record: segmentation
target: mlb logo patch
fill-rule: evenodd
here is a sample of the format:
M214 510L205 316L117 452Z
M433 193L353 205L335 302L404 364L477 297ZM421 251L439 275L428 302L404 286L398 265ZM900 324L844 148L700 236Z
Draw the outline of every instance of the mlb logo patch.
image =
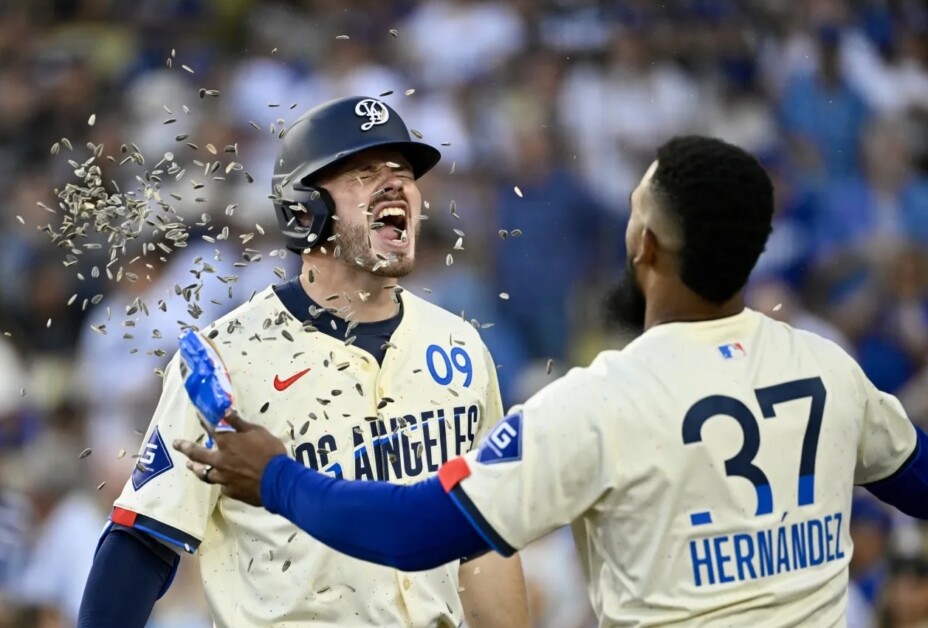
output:
M717 347L720 353L724 359L736 359L746 357L746 351L743 345L739 342L736 343L727 344Z

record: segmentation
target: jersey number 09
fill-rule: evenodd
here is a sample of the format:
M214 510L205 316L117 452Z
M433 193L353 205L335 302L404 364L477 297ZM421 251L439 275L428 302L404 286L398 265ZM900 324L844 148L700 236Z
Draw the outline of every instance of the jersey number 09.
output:
M449 355L443 348L433 343L426 349L426 361L430 375L438 384L446 386L451 383L457 371L465 376L463 384L465 388L470 386L473 376L473 368L471 359L467 352L459 347L452 348Z
M716 416L728 416L736 420L743 433L743 443L740 451L724 463L727 476L743 477L753 484L757 497L756 516L773 513L773 498L769 480L763 471L753 463L760 447L760 433L757 420L752 411L740 400L728 396L714 395L703 399L692 406L684 418L682 429L683 441L685 445L701 442L701 431L704 423ZM815 377L787 382L782 384L754 390L757 400L765 419L776 418L775 405L804 398L811 398L811 408L802 444L798 482L798 504L802 506L814 503L815 473L815 463L827 391L820 377ZM698 513L690 516L694 525L711 522L710 513Z

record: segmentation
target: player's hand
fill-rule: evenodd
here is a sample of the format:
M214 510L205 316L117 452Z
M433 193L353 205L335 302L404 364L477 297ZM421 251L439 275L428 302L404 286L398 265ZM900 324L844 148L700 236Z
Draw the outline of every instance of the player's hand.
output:
M271 459L287 452L282 442L263 427L248 422L232 412L224 419L235 431L216 433L215 438L216 448L209 449L186 440L175 440L172 445L189 459L186 465L200 480L210 484L220 485L222 494L255 506L262 506L261 495L261 481L265 468Z

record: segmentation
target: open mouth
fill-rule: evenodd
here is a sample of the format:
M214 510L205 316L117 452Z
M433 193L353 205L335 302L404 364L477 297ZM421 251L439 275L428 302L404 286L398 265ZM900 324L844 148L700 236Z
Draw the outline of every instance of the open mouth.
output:
M371 228L377 232L377 236L396 245L404 245L408 240L407 231L408 223L407 206L404 201L384 201L376 206L373 212Z

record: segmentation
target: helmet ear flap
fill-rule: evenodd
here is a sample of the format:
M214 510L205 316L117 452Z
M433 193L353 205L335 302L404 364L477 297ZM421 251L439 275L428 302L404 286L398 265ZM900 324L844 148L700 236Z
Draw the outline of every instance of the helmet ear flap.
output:
M286 191L286 198L275 203L279 219L283 226L283 233L289 250L298 253L319 246L331 236L332 228L332 218L335 213L335 203L328 191L324 188L298 184Z

